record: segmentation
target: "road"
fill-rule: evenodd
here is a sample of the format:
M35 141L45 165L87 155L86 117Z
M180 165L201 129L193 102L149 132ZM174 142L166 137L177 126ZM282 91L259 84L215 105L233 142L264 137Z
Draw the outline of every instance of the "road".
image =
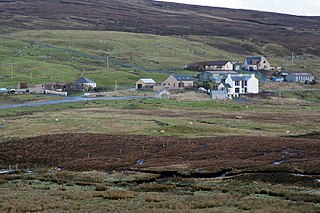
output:
M252 71L254 72L256 76L260 78L261 82L265 83L269 81L269 78L263 74L257 71Z
M86 98L78 96L76 97L67 97L66 99L56 100L47 101L39 102L28 102L20 104L13 104L0 106L0 109L10 109L14 108L31 107L35 107L47 105L54 105L68 103L84 102L88 101L107 100L124 100L141 99L150 98L150 96L132 96L112 97L106 97L90 98Z

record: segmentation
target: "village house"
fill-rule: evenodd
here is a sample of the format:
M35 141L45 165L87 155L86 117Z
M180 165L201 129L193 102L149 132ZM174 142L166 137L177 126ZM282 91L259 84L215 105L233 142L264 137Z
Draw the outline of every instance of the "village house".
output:
M177 74L173 74L169 76L162 84L163 89L171 90L184 89L188 89L193 88L194 84L194 78L188 75Z
M206 62L204 65L205 70L233 70L233 64L229 61L208 61L210 62Z
M287 75L285 79L286 79L287 82L301 83L305 83L314 81L315 79L314 75L313 75L310 73L291 73Z
M76 81L75 84L78 85L82 86L82 88L88 90L96 88L96 83L93 81L85 77L82 77Z
M42 94L47 92L45 91L62 91L66 89L66 84L62 83L46 83L44 84L38 84L32 87L29 87L29 93L38 94Z
M251 94L258 94L259 92L259 81L255 76L254 74L249 75L247 74L243 74L233 75L229 74L225 80L218 86L218 90L221 90L226 91L229 97L239 97L240 95Z
M246 70L253 71L267 70L271 70L271 66L267 59L263 56L258 56L260 57L246 57L244 63L244 67Z
M200 74L199 77L201 80L208 81L216 83L221 83L222 79L223 79L229 74L237 74L237 72L233 71L225 71L219 70L221 71L205 71Z
M149 88L153 88L154 85L155 87L156 83L153 79L147 78L143 79L139 79L136 83L136 89Z
M229 61L207 61L203 62L197 62L186 65L184 69L189 70L198 71L202 71L219 70L232 70L234 69L233 65L234 64Z

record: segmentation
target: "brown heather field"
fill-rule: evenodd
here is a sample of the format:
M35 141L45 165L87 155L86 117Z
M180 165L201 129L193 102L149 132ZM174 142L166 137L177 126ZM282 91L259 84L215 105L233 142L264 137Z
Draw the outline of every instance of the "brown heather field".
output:
M139 212L143 211L164 212L319 212L320 149L319 126L319 104L291 99L254 98L248 103L216 102L197 99L193 101L179 96L176 100L168 100L98 101L75 104L4 110L0 112L0 168L14 168L17 164L19 169L14 175L0 175L0 212ZM26 173L26 169L31 169L32 173Z

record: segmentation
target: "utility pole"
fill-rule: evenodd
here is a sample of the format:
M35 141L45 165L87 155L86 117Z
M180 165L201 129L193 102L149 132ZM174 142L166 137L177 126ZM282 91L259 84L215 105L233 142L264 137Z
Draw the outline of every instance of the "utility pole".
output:
M279 89L279 97L281 100L281 89Z
M32 82L32 68L30 68L29 71L29 78L30 76L29 82L30 80L29 84L33 83Z
M115 86L114 95L116 98L117 86L118 88L117 84L117 80L115 80Z
M13 65L12 64L10 65L11 69L11 77L13 81Z
M190 43L188 42L187 54L189 55L190 53Z
M294 53L292 52L291 61L292 65L294 62Z
M109 56L107 56L107 69L109 69Z

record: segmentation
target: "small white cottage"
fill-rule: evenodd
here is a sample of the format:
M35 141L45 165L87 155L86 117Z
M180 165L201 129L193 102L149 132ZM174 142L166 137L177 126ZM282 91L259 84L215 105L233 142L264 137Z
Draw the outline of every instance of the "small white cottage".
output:
M165 90L162 90L160 91L155 94L155 98L160 99L170 99L171 94L169 94L171 93Z

